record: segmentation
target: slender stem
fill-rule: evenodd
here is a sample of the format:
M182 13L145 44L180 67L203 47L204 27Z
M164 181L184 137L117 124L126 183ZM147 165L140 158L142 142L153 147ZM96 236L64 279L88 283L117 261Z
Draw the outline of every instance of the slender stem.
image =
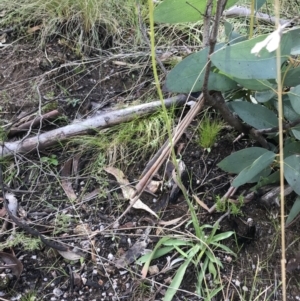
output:
M285 214L284 207L285 203L284 196L284 164L283 141L283 114L282 91L281 68L281 49L280 44L276 51L276 59L278 91L278 118L279 128L278 126L279 132L279 149L280 171L280 196L281 218L281 246L282 250L281 269L282 291L282 300L286 301L286 271L285 267L286 263L285 246ZM276 24L276 28L279 28L280 24L279 25L280 9L280 0L275 0L275 10Z

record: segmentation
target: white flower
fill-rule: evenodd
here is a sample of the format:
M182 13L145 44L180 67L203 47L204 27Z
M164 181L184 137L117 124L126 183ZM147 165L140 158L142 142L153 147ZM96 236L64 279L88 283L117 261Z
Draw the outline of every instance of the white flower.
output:
M265 38L263 41L256 43L256 45L251 49L251 53L254 53L257 57L259 53L264 47L270 52L271 52L275 51L278 47L279 46L283 30L286 27L292 22L290 21L283 24L284 25L279 25L278 29L276 30Z

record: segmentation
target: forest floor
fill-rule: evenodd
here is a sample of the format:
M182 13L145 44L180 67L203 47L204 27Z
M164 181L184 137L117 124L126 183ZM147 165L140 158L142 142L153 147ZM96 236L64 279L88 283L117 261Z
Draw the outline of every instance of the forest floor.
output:
M145 192L140 199L159 215L159 220L144 210L132 209L121 219L117 228L110 227L128 206L128 201L124 197L118 181L104 170L107 164L122 170L132 185L136 183L154 152L146 147L136 152L129 150L124 155L120 149L110 157L95 145L85 148L84 136L81 141L64 143L42 150L2 159L3 180L9 192L13 193L19 204L19 215L27 224L48 238L78 248L83 256L80 260L70 260L19 227L5 214L1 217L1 249L17 257L24 266L19 279L8 277L9 269L1 270L0 296L2 300L161 300L179 264L169 265L179 255L175 252L152 261L153 272L149 273L146 279L141 279L141 266L134 261L126 266L118 267L116 262L141 239L150 226L150 232L144 248L153 249L160 238L171 233L190 234L194 231L190 223L190 210L183 196L172 202L163 202L164 193L159 190L152 195ZM78 57L67 47L56 40L48 43L43 50L29 43L16 43L0 50L0 105L1 127L7 132L11 123L15 127L20 118L26 114L43 112L59 109L59 116L28 131L7 135L6 142L24 139L25 135L32 136L87 118L95 114L130 105L137 99L145 99L145 95L153 95L152 68L143 67L149 59L149 54L141 53L139 57L103 54L87 58ZM223 264L218 283L207 280L210 290L217 286L224 288L211 300L281 300L280 273L281 258L279 208L264 206L258 194L250 202L243 204L237 215L228 215L221 220L218 232L234 231L235 235L222 242L234 252L236 256L219 251L215 254ZM199 146L196 129L200 120L196 118L175 147L180 153L189 175L188 192L190 196L195 195L209 207L214 205L218 197L222 197L229 188L232 177L218 168L217 163L233 152L256 145L247 136L234 142L239 134L225 126L210 152ZM196 293L197 269L190 265L173 300L199 300ZM297 222L286 230L287 259L293 258L300 250L299 240L300 224ZM287 275L288 300L300 300L299 270L295 269ZM210 213L193 200L199 223L212 225L227 211ZM236 192L235 197L248 194L251 186L247 185ZM175 111L174 123L178 122L182 110ZM157 180L163 179L163 168L156 176ZM287 210L292 205L287 201ZM72 192L76 198L70 199Z

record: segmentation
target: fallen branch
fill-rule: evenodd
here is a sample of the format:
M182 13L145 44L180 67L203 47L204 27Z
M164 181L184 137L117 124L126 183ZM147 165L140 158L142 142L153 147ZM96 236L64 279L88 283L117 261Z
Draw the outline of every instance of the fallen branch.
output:
M225 10L222 15L228 18L245 17L249 18L251 15L251 10L245 7L235 5L227 10ZM256 12L255 14L255 18L260 21L263 21L268 23L275 24L275 17L273 17L267 14L259 12ZM280 19L279 21L280 25L284 25L282 24L286 23L291 21L289 20Z
M28 130L32 127L33 127L37 126L41 124L41 122L53 120L54 119L61 115L61 112L58 110L54 110L52 111L44 114L44 115L37 117L32 120L26 122L16 127L11 128L8 134L10 136L16 135L19 134L24 133L24 131Z
M107 112L85 120L80 122L75 123L32 137L13 142L7 142L0 146L0 157L12 155L16 153L23 154L36 150L40 150L50 146L52 146L59 142L62 142L75 136L93 132L97 129L103 129L123 122L127 122L154 112L161 108L161 101L154 101L154 102L133 106L118 110ZM178 95L178 96L170 98L164 100L165 106L168 108L174 105L182 105L186 102L187 96L183 94Z

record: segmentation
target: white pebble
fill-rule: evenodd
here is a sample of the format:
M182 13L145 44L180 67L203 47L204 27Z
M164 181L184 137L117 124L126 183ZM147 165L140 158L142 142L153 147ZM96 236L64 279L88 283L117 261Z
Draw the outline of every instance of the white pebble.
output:
M62 290L58 288L54 288L53 290L53 294L58 297L62 295L63 295L63 294Z
M110 253L108 255L108 260L112 261L114 259L114 255Z
M238 288L240 285L240 281L239 280L235 280L235 284Z

